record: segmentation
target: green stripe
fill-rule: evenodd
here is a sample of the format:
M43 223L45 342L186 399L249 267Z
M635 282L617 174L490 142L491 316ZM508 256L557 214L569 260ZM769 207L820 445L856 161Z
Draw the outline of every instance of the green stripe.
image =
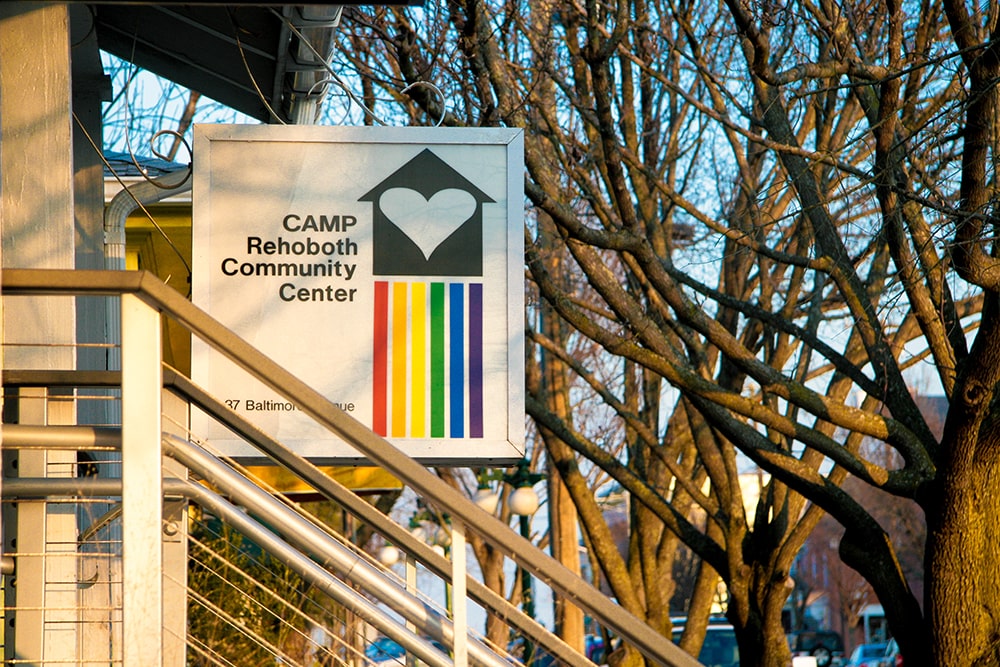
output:
M431 437L445 437L445 297L445 283L431 283L431 402Z

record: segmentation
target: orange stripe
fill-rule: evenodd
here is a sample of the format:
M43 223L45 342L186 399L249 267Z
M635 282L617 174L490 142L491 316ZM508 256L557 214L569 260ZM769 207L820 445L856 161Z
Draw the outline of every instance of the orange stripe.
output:
M393 283L393 312L392 335L393 340L392 363L392 396L391 429L393 437L406 437L406 346L408 319L407 314L407 283Z

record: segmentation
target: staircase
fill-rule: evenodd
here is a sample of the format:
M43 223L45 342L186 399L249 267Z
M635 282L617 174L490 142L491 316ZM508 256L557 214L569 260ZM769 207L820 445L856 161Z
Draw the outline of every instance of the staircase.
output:
M698 663L415 461L407 457L151 275L143 272L4 270L1 279L3 297L42 299L100 295L121 315L121 343L107 352L121 371L3 369L4 395L2 513L4 617L3 650L6 665L124 665L131 667L298 665L477 665L507 667L513 664L587 666L593 663L466 572L466 534L473 532L565 599L583 608L600 626L653 663L695 667ZM451 522L451 556L446 558L362 498L225 406L160 359L162 320L169 317L278 392L329 431L353 445L364 458L390 472ZM250 469L216 454L188 427L190 410L199 409L330 502L310 505L274 491ZM520 656L488 642L467 625L469 603L506 623ZM362 526L404 553L403 563L390 568L356 546L349 527ZM438 578L449 596L444 608L417 591L417 573ZM333 507L335 515L315 516L308 510Z

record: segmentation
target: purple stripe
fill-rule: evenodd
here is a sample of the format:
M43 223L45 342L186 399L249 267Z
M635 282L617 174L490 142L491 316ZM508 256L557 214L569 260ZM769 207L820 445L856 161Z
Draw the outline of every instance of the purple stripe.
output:
M483 284L470 284L469 307L469 385L470 438L483 438Z

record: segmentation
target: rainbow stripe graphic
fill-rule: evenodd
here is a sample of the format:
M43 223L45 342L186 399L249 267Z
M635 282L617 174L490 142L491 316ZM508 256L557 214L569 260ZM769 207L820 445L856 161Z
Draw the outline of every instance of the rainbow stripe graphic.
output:
M408 282L375 281L374 334L373 430L384 437L403 438L483 438L483 287L482 283Z

